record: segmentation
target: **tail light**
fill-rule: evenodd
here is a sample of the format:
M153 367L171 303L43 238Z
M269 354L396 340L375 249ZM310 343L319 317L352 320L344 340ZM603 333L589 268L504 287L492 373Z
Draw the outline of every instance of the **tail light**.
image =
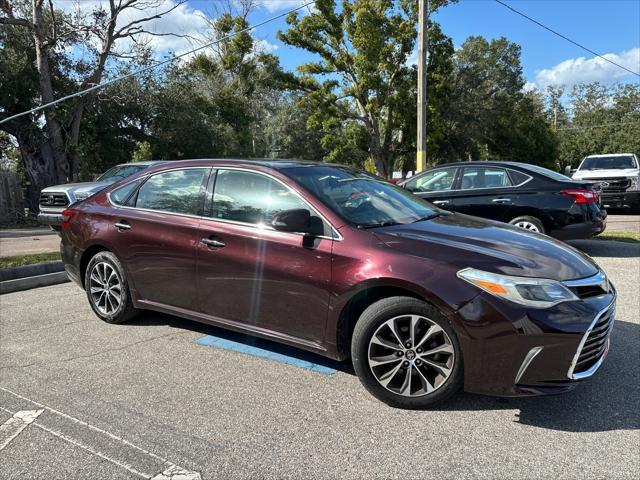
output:
M77 210L70 209L66 209L62 212L61 217L62 222L61 226L63 230L67 230L69 228L70 224L74 217L78 214Z
M579 190L563 190L559 193L573 198L576 204L584 204L596 202L598 201L598 196L596 192L592 190Z

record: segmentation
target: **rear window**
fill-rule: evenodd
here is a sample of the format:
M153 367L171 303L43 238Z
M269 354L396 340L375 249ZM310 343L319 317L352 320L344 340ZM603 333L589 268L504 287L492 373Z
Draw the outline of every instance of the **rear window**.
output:
M135 206L140 208L192 215L199 215L199 203L204 180L208 170L204 168L192 168L194 169L175 170L159 173L152 176L142 185L138 191Z
M133 182L127 184L111 192L110 197L112 202L118 205L125 205L132 193L138 186L142 182L142 178Z
M569 177L560 173L535 165L527 165L527 169L555 180L564 182L567 181L571 181L573 180Z

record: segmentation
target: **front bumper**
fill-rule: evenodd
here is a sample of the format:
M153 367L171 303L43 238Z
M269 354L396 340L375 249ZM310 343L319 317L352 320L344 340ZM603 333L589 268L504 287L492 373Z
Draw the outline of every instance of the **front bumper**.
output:
M58 230L62 223L62 211L58 212L44 212L42 211L38 214L37 219L40 224L50 226L56 230Z
M601 194L602 203L605 207L612 208L621 208L626 206L634 208L640 208L640 191L635 190L633 191L629 191L617 193L607 193L606 191Z
M561 393L574 388L580 381L593 375L602 364L608 353L610 333L613 327L615 311L615 291L612 286L608 293L575 301L561 303L549 309L536 309L526 308L502 301L488 294L482 293L457 312L465 332L460 338L463 355L465 375L464 385L467 392L503 396L522 396ZM588 336L605 313L610 315L610 322L595 333L603 334L594 340ZM585 357L581 357L583 350L598 341L595 358L586 358L591 352L586 350Z

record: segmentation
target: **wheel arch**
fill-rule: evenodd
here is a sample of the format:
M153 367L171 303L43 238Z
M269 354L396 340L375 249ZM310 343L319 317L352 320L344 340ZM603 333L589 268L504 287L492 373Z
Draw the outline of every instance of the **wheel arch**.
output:
M104 245L100 244L95 244L85 249L85 250L82 254L80 261L79 270L80 278L82 283L82 287L85 288L85 277L86 269L91 259L98 253L104 251L112 251Z
M357 285L341 296L334 308L339 311L335 324L335 338L336 350L340 359L347 359L350 355L350 346L354 328L364 310L374 303L382 299L391 297L402 296L413 298L423 301L448 314L449 309L446 303L417 285L396 279L378 279Z

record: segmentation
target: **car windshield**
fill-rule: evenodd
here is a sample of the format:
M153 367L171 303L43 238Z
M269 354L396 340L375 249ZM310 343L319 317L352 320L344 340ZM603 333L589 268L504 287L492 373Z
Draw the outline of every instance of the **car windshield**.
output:
M438 215L439 211L430 204L405 190L367 173L346 167L332 166L299 166L285 169L285 173L305 187L343 219L359 228L370 228L391 225L411 223L432 218Z
M632 156L623 156L618 156L586 157L579 169L580 170L616 169L630 169L637 168L636 162Z
M97 178L97 182L107 182L114 183L120 180L136 173L146 168L146 165L119 165L121 166L116 166L108 170L103 174Z

